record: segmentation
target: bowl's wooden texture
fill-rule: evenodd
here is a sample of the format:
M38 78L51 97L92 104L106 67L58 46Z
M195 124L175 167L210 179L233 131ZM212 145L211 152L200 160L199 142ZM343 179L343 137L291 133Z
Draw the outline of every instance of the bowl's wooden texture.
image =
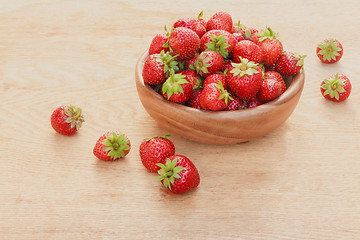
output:
M303 69L298 75L284 79L288 88L280 97L268 103L249 109L234 111L209 111L196 109L168 101L150 87L143 82L142 75L142 70L144 62L148 54L144 53L139 59L136 66L135 75L137 91L141 102L143 106L148 113L159 125L173 133L194 141L211 144L233 144L248 141L262 136L274 130L287 120L294 110L300 98L304 86L305 74Z

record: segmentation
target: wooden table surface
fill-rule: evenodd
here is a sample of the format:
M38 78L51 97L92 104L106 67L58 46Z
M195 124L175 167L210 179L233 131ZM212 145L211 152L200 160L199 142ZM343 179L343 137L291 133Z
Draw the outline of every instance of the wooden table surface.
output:
M355 1L220 1L183 1L120 1L20 0L8 1L2 0L0 12L0 230L0 239L250 239L263 240L318 239L335 240L360 239L360 110L359 75L360 3ZM299 104L289 119L279 128L265 136L247 143L231 145L208 145L194 142L172 134L177 153L188 156L196 165L201 175L201 183L196 190L182 196L174 195L166 191L157 180L157 175L149 172L141 165L138 149L143 138L167 134L143 109L137 95L134 79L135 62L148 47L152 37L181 17L195 17L203 9L207 19L218 10L226 11L246 25L261 28L267 25L279 32L285 49L307 55L305 62L306 83ZM97 138L106 131L119 129L128 135L133 146L127 158L114 162L101 162L94 157L92 150ZM68 137L57 134L51 127L49 119L52 111L61 104L74 104L82 107L86 121L78 134ZM340 104L327 101L320 95L319 84L323 79L338 72L345 74L352 80L353 90L348 100ZM344 45L344 56L338 64L322 65L315 55L316 44L327 37L336 37Z

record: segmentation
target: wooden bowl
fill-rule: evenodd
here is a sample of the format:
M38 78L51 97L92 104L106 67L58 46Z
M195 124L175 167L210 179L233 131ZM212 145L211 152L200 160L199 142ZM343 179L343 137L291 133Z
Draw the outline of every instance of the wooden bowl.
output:
M303 89L305 78L305 74L303 70L298 74L293 77L288 77L284 79L288 88L280 97L272 101L254 108L234 111L211 111L201 110L168 101L150 87L143 82L142 73L143 66L148 53L144 53L138 60L135 71L136 86L141 103L149 115L161 126L166 129L171 133L180 135L188 139L203 143L214 144L231 144L245 142L265 135L278 127L287 120L294 110L300 98Z

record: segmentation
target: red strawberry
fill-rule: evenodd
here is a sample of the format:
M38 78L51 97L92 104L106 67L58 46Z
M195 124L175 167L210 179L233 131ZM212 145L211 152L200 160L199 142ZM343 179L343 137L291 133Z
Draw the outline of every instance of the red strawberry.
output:
M257 95L251 98L252 99L247 100L245 104L246 108L253 108L262 104L262 102L258 99Z
M227 106L229 102L229 99L233 99L230 95L224 88L221 81L217 82L219 83L213 83L206 85L205 86L202 91L199 98L199 102L201 107L206 110L211 110L215 111L220 110L224 110Z
M182 75L186 75L186 80L193 85L193 89L197 89L201 87L201 81L202 81L199 75L198 75L196 71L192 70L184 70L180 72Z
M266 72L260 88L258 94L258 98L260 101L264 103L272 100L278 97L285 91L286 87L284 82L280 74L276 72Z
M222 84L224 89L228 88L227 87L227 83L226 78L223 74L212 74L207 77L206 78L203 83L203 88L207 87L205 86L212 83L218 83L220 80Z
M170 135L160 136L153 136L155 137L145 139L140 145L139 150L141 160L143 165L151 172L157 172L161 168L155 164L164 162L166 158L175 154L175 147L172 141L169 139Z
M316 49L316 53L319 59L324 63L333 63L338 62L341 58L343 54L343 47L341 43L338 40L334 39L326 39L318 45Z
M329 78L322 81L320 88L322 94L326 99L337 102L341 102L347 99L350 95L352 86L350 81L345 75L341 74L337 74Z
M180 60L184 60L193 57L198 50L199 50L200 44L200 39L198 35L192 30L184 27L178 27L173 30L170 35L169 40L169 46L172 50L173 51L173 55L179 55L178 58Z
M165 82L162 86L162 90L161 92L164 97L169 100L173 102L181 103L185 103L190 97L193 90L193 83L189 82L188 77L189 73L182 71L178 72L180 73L175 74L171 74L170 76Z
M203 51L198 57L195 61L194 66L195 69L197 73L203 77L206 77L217 72L221 69L222 66L224 61L222 56L217 52L213 51Z
M241 33L240 32L236 32L232 34L236 42L237 43L241 41L245 40L245 39Z
M263 54L261 49L258 45L251 41L247 40L245 40L238 42L235 46L233 52L233 61L237 63L241 62L240 57L242 58L246 58L250 61L252 61L256 63L261 63L263 59Z
M258 44L259 40L258 32L260 32L256 29L252 28L244 28L246 29L242 29L241 32L240 32L245 40L249 40L257 44Z
M203 51L215 51L219 53L224 57L222 58L226 58L231 54L236 43L234 36L230 33L224 30L213 30L206 32L201 38L201 43L200 50Z
M207 22L207 31L213 30L216 29L220 30L224 30L230 33L233 27L233 23L231 15L225 12L216 12Z
M118 131L109 131L101 136L96 143L93 150L93 154L98 158L101 160L106 161L113 161L121 158L126 156L130 151L131 147L131 145L130 141L126 135L121 133Z
M142 76L145 84L155 85L163 83L166 79L170 72L179 70L177 61L175 61L175 57L170 54L169 52L166 53L165 54L163 50L160 54L153 54L148 56L145 61L144 64L142 72Z
M198 89L198 90L193 91L190 98L187 103L187 106L189 106L193 108L200 109L202 109L199 102L199 98L202 91L203 90Z
M228 86L239 98L244 99L249 99L256 95L260 88L262 80L262 72L260 68L255 63L244 58L241 58L241 63L232 63L233 67L228 71L227 76Z
M161 33L163 34L157 34L152 40L149 49L149 55L155 54L159 54L163 49L165 53L169 51L169 47L164 47L168 40L167 34L165 33Z
M232 63L235 63L231 60L225 60L221 69L220 68L220 72L224 73L224 74L232 67Z
M225 110L228 111L233 111L241 109L245 109L246 108L243 100L237 97L233 97L232 101L230 98L229 103L227 107Z
M82 124L85 120L83 116L82 117L82 112L81 108L77 108L71 105L69 106L61 106L54 110L50 118L51 124L54 130L59 133L65 135L69 136L75 134L80 128Z
M265 63L265 65L271 65L275 63L283 52L283 47L282 43L278 40L279 36L278 33L273 32L271 28L267 27L264 31L263 29L259 34L260 39L258 44L262 50L263 54L263 60Z
M199 185L200 181L200 177L197 169L190 159L182 155L174 155L167 158L166 162L157 164L161 169L158 172L160 176L158 178L166 188L168 188L172 193L177 194L182 194L187 192L195 188Z
M199 53L197 53L192 57L190 58L185 60L184 63L184 69L190 69L195 70L195 62L199 55Z
M292 76L300 72L300 71L303 67L305 55L300 55L289 52L283 52L279 58L275 63L276 71L280 73L280 74Z
M197 33L197 34L201 39L201 37L206 31L206 29L201 22L193 18L188 18L188 17L186 18L181 18L177 20L174 24L174 28L180 27L184 27L192 30Z

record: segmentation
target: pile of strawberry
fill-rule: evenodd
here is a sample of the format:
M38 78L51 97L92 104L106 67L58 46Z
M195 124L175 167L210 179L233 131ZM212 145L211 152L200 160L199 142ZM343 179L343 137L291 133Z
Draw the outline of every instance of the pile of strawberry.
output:
M206 22L202 17L202 13L196 18L181 18L174 23L170 32L165 28L165 33L158 34L153 38L149 48L149 54L144 63L142 74L144 83L151 86L167 100L199 109L210 110L235 110L254 107L272 100L284 93L286 87L283 77L284 75L291 76L296 75L303 67L305 57L294 53L285 51L278 35L270 27L260 30L243 26L239 23L234 25L231 15L225 12L217 12Z

